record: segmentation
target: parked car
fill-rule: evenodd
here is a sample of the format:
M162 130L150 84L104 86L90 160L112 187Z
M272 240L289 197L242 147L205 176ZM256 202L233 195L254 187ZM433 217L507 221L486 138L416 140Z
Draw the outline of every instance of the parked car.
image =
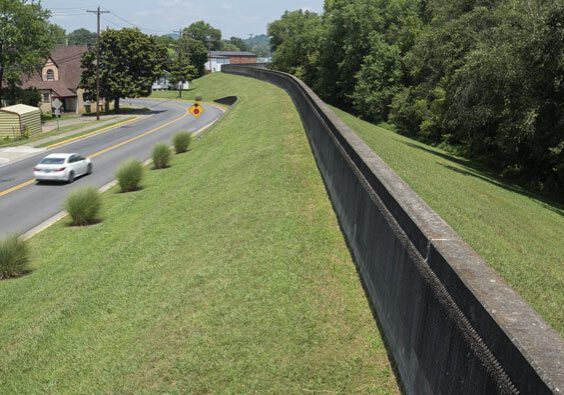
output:
M33 175L37 181L65 181L71 184L77 177L92 173L93 169L93 165L90 159L81 156L75 153L52 153L41 160L34 169Z

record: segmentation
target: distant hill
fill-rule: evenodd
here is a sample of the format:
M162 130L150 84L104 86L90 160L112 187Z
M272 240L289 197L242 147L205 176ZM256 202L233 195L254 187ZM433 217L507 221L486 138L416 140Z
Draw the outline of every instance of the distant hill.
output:
M243 41L249 46L251 52L255 53L261 57L270 56L270 41L269 37L265 34L254 36L252 38L248 38Z

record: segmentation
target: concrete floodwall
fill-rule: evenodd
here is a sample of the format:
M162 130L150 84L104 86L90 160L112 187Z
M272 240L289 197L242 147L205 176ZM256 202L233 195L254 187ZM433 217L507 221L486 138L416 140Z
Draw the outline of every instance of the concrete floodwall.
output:
M222 72L252 77L272 83L286 90L294 101L303 121L314 154L343 230L355 259L406 391L411 394L475 394L498 393L547 394L564 392L564 340L474 252L460 237L300 80L288 74L257 67L225 65Z

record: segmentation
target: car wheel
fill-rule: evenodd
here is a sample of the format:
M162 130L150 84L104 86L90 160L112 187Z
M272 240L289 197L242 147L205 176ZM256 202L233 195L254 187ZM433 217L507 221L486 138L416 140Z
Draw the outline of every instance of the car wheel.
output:
M72 183L73 182L75 178L75 174L74 171L71 171L69 174L68 179L68 183Z
M93 170L93 166L90 162L87 167L87 169L86 174L88 175L92 174Z

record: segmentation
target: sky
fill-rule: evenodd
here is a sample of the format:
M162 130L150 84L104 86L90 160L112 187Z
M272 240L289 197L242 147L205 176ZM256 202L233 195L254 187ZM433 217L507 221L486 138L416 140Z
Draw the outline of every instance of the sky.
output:
M51 21L61 26L68 32L82 27L92 31L96 30L96 14L88 14L86 10L93 10L98 6L111 13L102 15L101 24L102 29L106 27L117 28L136 26L146 33L151 34L166 34L187 26L195 21L204 20L217 28L221 29L224 39L233 36L248 38L250 34L257 35L266 33L266 27L268 23L280 18L285 10L303 9L317 12L321 12L323 8L323 0L41 0L43 7L51 10L53 14Z

